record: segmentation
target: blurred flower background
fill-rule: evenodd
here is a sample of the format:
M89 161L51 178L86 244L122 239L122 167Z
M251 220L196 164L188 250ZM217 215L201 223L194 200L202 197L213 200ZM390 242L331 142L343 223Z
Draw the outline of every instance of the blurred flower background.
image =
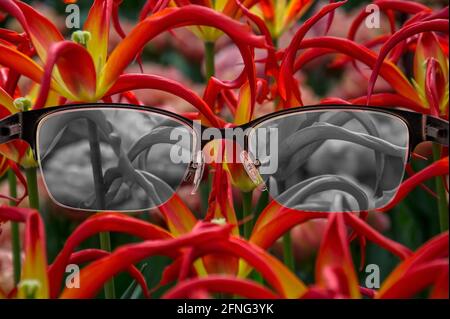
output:
M33 8L12 1L0 0L0 18L0 117L5 116L29 105L38 108L70 102L112 101L155 106L192 118L201 118L212 125L239 124L283 108L332 102L363 104L371 94L371 104L380 106L395 105L448 119L448 35L443 28L448 25L447 1L353 1L343 2L282 0L128 1L77 1L81 15L80 31L89 32L86 45L81 39L87 34L66 27L68 0L23 1ZM226 297L241 292L248 297L324 297L328 298L381 297L448 297L448 160L446 148L433 148L426 142L416 149L399 196L389 211L333 216L292 211L281 207L258 190L248 190L238 167L209 165L199 192L191 196L191 186L182 186L172 200L161 208L125 216L112 213L94 215L62 208L51 202L39 175L32 189L34 162L25 145L2 145L0 194L4 195L0 217L0 297L107 297L144 298L150 290L153 297ZM70 261L87 266L80 279L93 281L92 286L63 290L65 264ZM12 220L21 224L13 231L21 240L22 276L14 272ZM364 289L367 264L379 265L381 290ZM366 8L371 3L377 3L382 11L379 29L364 26ZM346 156L345 149L338 149L343 160L338 163L323 159L319 166L345 165L363 172L368 162L356 162ZM54 164L52 174L55 179L83 154L81 150ZM83 167L77 167L71 177L80 188L84 189ZM104 237L92 236L110 231L111 254L105 252ZM19 201L11 200L8 196L30 195ZM134 124L123 121L120 131ZM11 179L17 183L15 192L11 192ZM38 288L25 279L38 280ZM41 203L35 204L36 189ZM210 13L214 10L220 14L220 19ZM72 188L58 190L70 194ZM6 208L17 203L22 208ZM408 34L404 29L417 26ZM28 207L39 208L39 215ZM204 243L217 240L217 245Z

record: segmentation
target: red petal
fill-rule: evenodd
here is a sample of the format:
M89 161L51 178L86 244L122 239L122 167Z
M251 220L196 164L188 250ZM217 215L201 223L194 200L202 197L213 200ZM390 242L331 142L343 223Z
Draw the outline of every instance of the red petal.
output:
M411 14L416 14L422 12L431 12L431 9L424 5L423 4L411 1L402 1L394 0L396 1L388 0L382 0L375 3L381 11L385 11L392 10L404 13ZM348 39L354 40L359 27L365 20L367 16L371 14L370 10L369 12L363 10L353 21L348 34Z
M413 100L407 97L398 94L388 93L380 93L372 95L371 100L371 105L375 106L390 107L394 106L397 107L401 107L409 109L418 112L423 113L427 113L428 109L427 111L421 104L419 104L417 100ZM357 105L363 105L366 101L368 97L364 96L363 97L359 97L351 100L351 103Z
M8 220L18 222L25 223L25 240L24 244L25 258L22 267L21 282L29 280L32 281L38 281L39 285L34 294L35 298L49 298L49 285L47 273L47 263L45 234L43 222L38 212L34 210L14 207L0 207L0 220ZM27 289L18 287L18 294L19 298L25 298L27 295L25 289Z
M69 263L78 265L84 263L91 262L110 255L110 253L106 251L98 249L83 249L85 250L78 251L74 253L70 256ZM146 298L150 298L150 296L147 284L145 278L138 268L133 265L128 268L128 272L131 277L141 286L143 294Z
M274 299L279 297L263 286L249 280L239 279L232 277L216 275L212 275L205 278L196 278L178 283L176 286L163 295L162 299L177 299L190 298L198 290L206 290L210 292L215 292L232 294L252 299Z
M419 248L416 252L395 268L395 269L383 283L382 286L377 294L377 298L400 298L411 297L424 288L436 282L443 271L448 271L448 264L449 234L446 232L435 237ZM411 280L414 280L415 285L411 285Z
M356 43L346 39L331 37L317 37L319 38L304 39L300 46L300 49L313 48L320 48L331 49L343 54L348 55L372 68L373 68L377 62L377 55L373 52L365 47L357 44ZM388 61L381 61L381 64L379 72L382 77L401 95L418 101L419 98L414 88L409 82L397 66Z
M0 89L0 119L2 119L7 116L18 111L15 107L13 103L13 99L1 86Z
M92 236L101 232L121 232L136 236L146 240L155 239L167 239L172 237L168 232L154 225L145 222L122 214L102 213L93 216L80 225L69 237L66 241L64 248L60 252L49 269L49 276L51 279L51 297L54 298L58 295L65 268L71 255L75 248L79 246L84 240Z
M287 49L286 50L285 55L281 63L278 84L280 95L288 106L293 106L291 101L296 101L301 104L300 92L293 76L293 72L296 53L298 50L307 32L323 17L337 9L339 7L346 3L346 1L340 1L342 2L333 3L323 7L322 9L303 24L296 33Z
M46 61L47 57L47 53L51 45L56 42L63 41L64 38L53 23L40 13L35 10L30 6L22 2L9 0L4 0L0 2L0 8L1 8L16 18L29 36L37 53L42 61Z
M389 204L381 209L377 209L377 211L384 212L388 211L394 207L410 193L413 189L427 180L434 177L448 175L449 169L449 165L448 156L435 162L427 167L406 180L402 183L397 192L395 196Z
M147 74L125 74L120 76L116 82L106 95L111 95L127 91L139 89L155 89L171 93L187 101L200 111L211 125L218 127L222 126L223 121L214 114L208 104L198 96L195 92L178 82L159 76Z
M10 68L27 77L33 80L34 82L39 83L41 79L43 74L43 70L39 65L26 55L18 51L4 45L0 43L0 63L2 66Z
M125 270L129 265L134 264L153 255L165 255L173 258L179 255L179 249L185 247L190 247L221 239L228 237L230 229L226 227L208 224L204 224L204 227L194 233L187 234L174 239L153 240L140 243L122 246L114 251L111 255L94 262L81 270L80 277L80 281L83 282L83 289L65 289L60 297L65 298L90 298L96 295L106 281L121 271Z
M372 228L364 221L351 214L345 213L345 220L346 224L354 229L357 234L362 235L371 241L375 243L386 250L389 251L402 259L409 257L412 253L409 249L401 244L383 236Z
M172 235L176 237L190 232L193 229L197 222L197 219L187 206L183 202L180 197L175 193L165 204L160 206L159 209L163 216Z
M103 76L100 82L102 87L105 91L109 89L126 67L134 58L138 54L145 44L157 35L167 30L179 27L193 25L203 25L217 28L228 34L233 41L237 44L245 44L245 46L259 47L261 48L265 47L265 42L263 37L251 34L245 26L211 9L199 6L187 6L180 8L172 8L163 10L147 18L137 25L117 47L110 56L104 69Z
M390 51L399 43L414 35L419 34L425 32L431 32L431 31L447 33L448 35L449 21L445 20L433 20L431 21L419 22L410 26L406 26L398 31L385 43L381 49L376 62L373 68L371 76L369 82L368 87L367 102L369 105L370 97L373 92L376 80L381 69L383 64L384 60ZM416 94L411 96L416 96Z
M34 107L36 109L44 107L47 100L48 95L52 78L52 73L55 65L58 65L58 70L65 85L69 90L71 96L65 96L73 100L88 101L96 101L96 73L93 61L88 51L80 45L69 41L63 41L58 43L53 44L49 49L48 55L41 84L40 92Z
M88 16L82 30L90 32L91 38L87 44L87 49L92 57L95 65L94 70L101 71L106 61L108 52L108 44L110 29L110 22L112 14L113 0L95 0L90 9Z
M437 60L431 57L427 62L426 70L425 91L428 102L430 106L431 115L440 116L441 112L441 102L445 98L447 81L446 80L444 72L441 66ZM448 112L448 104L446 108Z

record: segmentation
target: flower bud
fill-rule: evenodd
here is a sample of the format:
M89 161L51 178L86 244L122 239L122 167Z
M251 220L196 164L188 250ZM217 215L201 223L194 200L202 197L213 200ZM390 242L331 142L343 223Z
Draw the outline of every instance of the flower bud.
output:
M16 98L13 102L14 106L19 110L23 112L23 111L27 111L31 108L32 104L31 100L29 98L23 97L19 97L21 98Z
M79 30L74 32L73 32L71 36L72 41L86 47L91 38L91 34L89 31L85 31Z

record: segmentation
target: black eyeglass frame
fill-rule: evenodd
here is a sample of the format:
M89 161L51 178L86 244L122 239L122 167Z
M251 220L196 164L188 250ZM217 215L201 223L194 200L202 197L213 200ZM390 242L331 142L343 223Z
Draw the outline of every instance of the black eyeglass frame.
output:
M448 147L449 125L448 121L429 115L402 109L358 105L332 104L327 105L305 106L282 110L260 117L245 124L235 127L244 130L251 129L268 120L284 115L295 114L310 111L325 111L329 110L338 111L354 110L375 112L387 114L397 117L407 125L409 133L409 139L408 158L410 158L412 150L419 144L426 141L434 142ZM155 107L116 103L84 103L82 104L73 104L61 106L50 107L42 109L19 112L0 120L0 144L6 143L16 139L20 139L26 141L30 146L36 159L37 149L37 132L40 122L48 116L60 112L71 110L79 110L96 108L100 109L105 108L113 108L135 110L143 111L144 110L169 117L180 121L193 129L193 121L175 113ZM215 138L211 136L210 140L201 140L201 150L208 143ZM247 152L248 144L246 140L244 148ZM201 130L208 128L202 125Z

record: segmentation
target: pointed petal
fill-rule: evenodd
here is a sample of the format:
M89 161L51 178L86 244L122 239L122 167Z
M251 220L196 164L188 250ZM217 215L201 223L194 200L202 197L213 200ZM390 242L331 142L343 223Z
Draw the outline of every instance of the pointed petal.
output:
M110 255L110 253L106 251L98 249L83 249L85 250L78 251L72 254L71 255L68 263L77 265L85 263L94 261L104 257ZM145 297L150 299L149 291L146 280L143 274L139 270L136 266L132 265L127 270L129 274L140 286Z
M126 67L140 51L146 43L162 32L178 27L193 25L205 25L217 28L228 34L235 43L261 48L265 47L265 42L263 37L251 34L245 26L213 10L199 6L187 6L180 8L171 8L163 10L147 18L137 25L117 47L111 54L104 68L100 82L100 89L105 91L109 89Z
M58 295L65 268L71 255L75 248L79 246L83 241L92 236L99 233L108 231L113 232L121 232L136 236L146 240L157 239L167 239L172 237L168 232L154 225L145 222L122 214L102 213L93 216L80 225L69 237L66 241L64 248L58 254L53 263L49 268L49 278L51 278L51 297L54 298Z
M91 57L84 47L73 42L67 41L62 41L52 45L50 47L38 98L34 106L35 109L43 108L46 103L50 88L54 67L58 64L58 69L65 86L69 92L62 92L68 98L78 101L96 101L95 90L96 92L96 76L95 67Z
M212 275L205 278L196 278L180 282L173 288L163 295L162 299L176 299L189 298L195 294L199 290L206 290L210 292L218 292L236 295L252 299L273 299L278 297L275 294L263 286L249 280L243 279L238 279L230 276Z
M238 103L236 112L234 120L234 124L239 125L247 123L251 120L253 112L253 106L251 102L251 96L250 87L247 81L240 89Z
M95 65L95 69L98 73L102 69L106 61L108 52L108 44L110 29L110 23L112 14L113 2L115 0L95 0L90 9L88 16L82 30L90 32L91 38L87 44L87 49L92 57Z
M410 14L417 14L423 12L431 13L431 9L424 5L423 4L411 1L393 0L382 0L375 3L381 11L395 11ZM354 19L348 33L348 39L354 40L357 32L359 28L363 23L367 17L372 13L370 10L362 10L360 14Z
M231 187L230 178L227 173L224 169L222 165L218 164L215 171L212 189L209 197L208 204L208 209L207 213L206 220L219 219L225 219L228 224L233 225L233 234L239 235L239 230L236 215L233 204L234 203L232 195L232 191Z
M410 193L412 189L418 186L427 180L439 176L443 176L448 175L449 167L449 163L448 156L444 158L439 160L428 166L419 172L409 178L401 184L395 196L388 205L384 207L376 210L378 211L383 212L388 211L394 207Z
M394 106L406 108L414 111L422 113L427 112L420 103L420 102L412 100L409 98L398 94L392 93L380 93L372 95L371 100L371 105L375 106L390 107ZM363 105L366 101L367 97L363 96L351 100L351 103L357 105Z
M13 99L1 86L0 88L0 119L2 119L7 116L15 113L19 111L16 108L13 103Z
M49 297L49 285L47 273L47 262L44 226L38 212L34 211L27 216L25 234L25 240L24 247L25 257L22 268L21 280L18 285L18 298L28 298L45 299ZM35 289L36 290L30 291L28 284L32 284Z
M448 34L449 22L448 20L438 19L436 20L419 22L410 26L406 26L398 31L385 43L381 49L376 62L373 68L371 76L369 82L368 86L367 103L371 102L370 101L370 97L373 92L375 84L377 78L383 63L386 57L393 48L399 43L414 35L419 34L425 32L430 32L432 31L446 33Z
M47 52L52 44L64 40L64 38L53 23L40 13L35 10L29 5L22 2L9 0L0 1L0 7L16 18L30 38L37 53L42 61L46 61L47 57Z
M372 242L375 243L384 249L391 252L402 259L404 259L408 257L412 254L411 250L401 244L390 239L385 237L372 228L365 222L359 218L358 219L355 215L347 213L344 215L346 224L352 227L358 235L363 236Z
M264 250L255 245L240 239L234 238L230 241L234 244L230 246L230 249L243 257L240 262L240 266L239 277L245 277L245 267L250 264L253 268L262 274L267 281L284 298L299 298L307 292L307 286L281 262L276 258L272 256ZM267 266L273 274L266 272ZM248 246L245 251L241 246ZM276 277L272 279L274 273ZM254 257L251 255L257 255Z
M205 226L194 232L173 239L149 240L141 243L125 245L115 250L111 255L94 262L81 270L80 275L80 281L84 283L83 289L65 289L60 298L89 298L95 296L104 284L112 277L121 271L126 270L129 265L137 263L142 260L155 255L165 255L174 258L179 256L181 248L198 246L208 242L216 242L228 238L230 229L229 228L216 225L204 224Z
M449 297L449 277L448 266L439 276L436 282L430 295L430 298L435 299L448 299Z
M426 69L425 92L426 98L430 108L431 115L436 116L444 115L448 112L448 83L445 78L445 72L437 60L433 58L429 58L426 64ZM443 107L441 110L441 104Z
M442 270L448 270L448 264L449 234L446 232L435 237L419 248L416 252L395 268L383 283L376 296L378 298L402 298L411 297L419 291L438 280ZM414 289L410 284L413 277L415 282Z
M34 82L39 83L43 74L43 69L35 62L32 59L20 52L4 45L0 43L0 65L10 68L34 81Z
M285 14L284 19L283 18L285 27L288 27L292 21L299 19L311 6L314 2L315 1L309 0L291 0L288 4Z
M167 202L159 207L159 211L160 210L166 222L171 233L176 237L190 232L193 228L197 222L196 218L190 210L183 202L177 194L174 194Z
M330 214L328 218L328 224L326 232L322 241L318 256L316 262L316 281L317 285L323 288L331 290L339 296L354 298L360 298L360 294L358 282L356 274L349 249L343 214Z
M445 76L446 81L448 81L448 58L443 51L437 37L434 33L430 32L421 33L418 39L414 56L414 79L418 86L422 91L425 91L426 70L426 66L425 64L428 58L435 58L439 63L443 69Z
M272 201L263 211L260 215L254 226L250 240L253 243L263 248L268 248L279 238L286 232L295 226L315 218L327 218L329 213L312 212L305 212L291 209L282 206L275 201Z
M316 37L318 38L305 39L300 46L300 49L313 48L324 48L331 49L337 52L350 56L354 59L363 63L373 69L377 62L377 55L372 51L363 46L360 45L346 39L331 37ZM380 61L381 64L379 68L379 74L400 94L405 97L415 100L420 100L416 91L398 67L389 61Z
M122 92L140 89L153 89L171 93L183 99L198 109L205 118L208 123L216 127L223 125L223 121L214 114L208 104L193 91L180 83L160 76L145 74L124 74L119 77L117 81L106 94L106 96L117 94Z
M296 54L306 34L319 20L339 7L346 3L346 1L342 1L333 3L323 7L319 12L315 14L304 23L295 34L290 44L286 49L285 54L281 63L278 81L278 86L280 95L287 105L288 106L299 106L297 105L291 105L291 101L295 96L296 103L301 103L300 93L294 77L294 66Z
M413 269L402 275L402 277L398 278L394 285L389 288L379 292L377 296L378 299L396 299L413 298L414 296L428 287L437 285L442 273L448 272L449 266L448 258L446 259L437 260L419 265ZM410 284L414 281L414 285Z

